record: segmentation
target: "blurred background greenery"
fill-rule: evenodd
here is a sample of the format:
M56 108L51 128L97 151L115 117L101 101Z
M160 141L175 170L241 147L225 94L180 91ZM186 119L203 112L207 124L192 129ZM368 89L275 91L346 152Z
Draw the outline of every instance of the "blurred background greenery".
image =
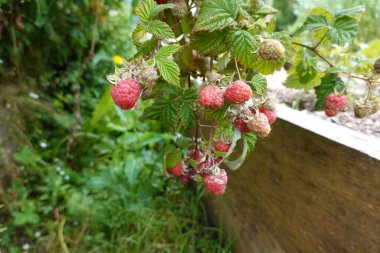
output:
M22 0L0 0L0 191L0 249L4 252L217 252L230 252L231 242L222 242L222 231L208 225L207 216L201 201L203 189L192 186L182 186L177 180L166 178L161 163L163 144L173 141L173 137L163 133L160 125L153 121L143 121L141 111L119 111L112 103L105 77L113 68L121 56L127 58L133 55L134 49L130 36L135 24L131 6L138 1L104 0ZM320 6L335 9L363 4L367 5L367 12L362 18L359 39L367 41L380 37L380 6L376 0L299 1L295 0L283 1L277 0L272 3L281 11L277 19L278 29L292 29L294 22L301 23L310 8ZM140 105L145 108L152 101L146 101Z

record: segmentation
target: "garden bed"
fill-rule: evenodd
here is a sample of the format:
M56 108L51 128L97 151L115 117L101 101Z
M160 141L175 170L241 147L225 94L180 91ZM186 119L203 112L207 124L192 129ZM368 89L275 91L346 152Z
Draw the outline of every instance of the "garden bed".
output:
M328 122L306 112L300 112L280 104L278 111L280 119L274 124L271 136L258 142L255 150L250 156L243 167L236 172L229 173L229 187L224 197L207 197L206 202L211 220L225 229L230 238L236 238L234 248L235 252L265 253L280 252L380 252L380 219L378 212L380 205L380 191L378 186L380 182L380 139Z

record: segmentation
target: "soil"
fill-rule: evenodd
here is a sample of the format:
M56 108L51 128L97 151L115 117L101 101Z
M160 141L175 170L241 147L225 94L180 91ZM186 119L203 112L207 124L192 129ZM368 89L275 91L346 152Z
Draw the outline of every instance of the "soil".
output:
M326 117L323 111L314 111L314 105L316 101L314 91L312 90L300 90L288 88L282 85L286 79L287 75L286 70L281 70L267 77L268 85L268 95L277 99L277 103L283 103L295 109L308 111L308 113L313 114L321 118L363 133L370 136L380 137L380 111L363 119L355 118L352 106L345 112L340 113L336 116L331 118ZM361 83L358 83L355 87L351 87L350 93L352 92L358 95L364 90Z

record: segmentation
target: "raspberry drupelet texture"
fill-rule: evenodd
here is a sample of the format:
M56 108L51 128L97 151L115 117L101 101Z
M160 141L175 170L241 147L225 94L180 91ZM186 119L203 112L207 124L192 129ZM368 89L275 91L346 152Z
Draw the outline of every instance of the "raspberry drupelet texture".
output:
M224 103L223 92L219 87L210 85L205 87L199 92L199 94L198 99L201 106L212 109L216 109L222 107Z
M279 60L285 57L285 49L284 47L279 41L271 39L265 39L261 44L259 50L259 54L263 59L268 60Z
M256 135L260 137L264 137L268 136L271 130L271 129L267 116L263 113L259 112L258 114L254 115L254 117L248 122L248 126Z
M214 143L214 147L216 151L221 152L228 152L231 146L231 144L225 143L222 141L218 141Z
M224 194L227 187L228 177L227 178L227 174L224 169L220 169L220 171L218 175L210 174L205 175L204 178L204 184L206 189L212 194L216 195L220 195Z
M244 103L249 100L252 96L252 91L251 87L244 82L240 80L234 82L229 86L227 88L224 95L226 100L230 103L233 104L239 104Z
M340 112L344 111L347 107L348 103L348 98L344 95L339 95L334 93L330 93L327 97L324 104L324 108L326 116L331 117L335 116Z
M263 107L259 109L259 111L267 116L269 123L269 124L273 124L276 121L277 117L276 112L274 111L268 110L267 108Z
M172 168L167 168L168 173L175 176L180 177L182 175L183 167L181 160L180 162L178 162L176 166Z
M126 78L128 79L122 80L120 81L113 86L111 90L111 95L115 104L119 107L124 110L128 110L134 107L139 97L141 92L140 85L137 81L131 78Z

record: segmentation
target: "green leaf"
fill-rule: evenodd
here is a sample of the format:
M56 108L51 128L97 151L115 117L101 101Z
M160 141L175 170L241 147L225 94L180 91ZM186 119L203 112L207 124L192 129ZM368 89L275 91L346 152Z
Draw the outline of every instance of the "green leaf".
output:
M331 42L340 45L346 43L351 43L355 37L356 36L356 32L358 28L358 24L356 20L353 18L347 16L343 16L336 19L331 26L331 27L328 33L328 37Z
M265 60L260 57L257 57L254 61L252 65L252 68L256 71L264 75L268 75L273 73L276 71L281 70L282 67L285 61L283 59L274 61L275 60L269 61Z
M317 60L313 54L308 51L310 50L304 49L302 52L304 53L300 56L296 65L296 69L298 76L299 82L302 84L306 84L308 83L316 77L317 73Z
M318 16L318 15L326 17L326 18L329 24L330 23L334 20L334 15L328 10L324 8L319 7L313 8L308 14L308 16Z
M196 49L200 54L205 55L218 55L226 51L226 47L225 40L226 34L227 34L225 30L221 30L223 31L218 31L210 33L206 32L201 32L194 34L196 35L191 38L191 43L195 50Z
M240 157L233 161L231 161L225 160L224 163L232 170L236 170L242 165L245 160L248 153L249 147L247 139L245 135L243 137L243 149L241 153ZM232 145L230 149L231 151L232 147Z
M160 12L164 10L170 8L172 8L176 5L172 4L162 4L158 5L154 0L144 0L135 8L135 12L136 14L142 21L147 22L157 15Z
M251 80L251 86L254 90L256 92L260 94L265 94L265 93L267 89L267 81L265 77L259 74L257 74L253 76Z
M254 53L257 49L258 48L258 44L254 39L250 33L244 30L240 30L238 29L232 31L228 34L226 39L227 41L228 49L231 53L232 56L237 58L238 61L243 65L248 66L252 64L254 60Z
M143 55L145 56L149 55L154 51L158 44L158 41L154 37L150 40L145 41L142 43L137 43L136 46L138 51L137 56Z
M132 34L132 38L135 43L140 41L144 36L147 32L147 31L144 25L142 24L138 24Z
M156 53L155 58L156 60L160 58L166 58L170 57L180 49L182 47L179 45L178 45L175 44L164 47L161 47L159 51Z
M170 100L159 100L161 101L156 101L153 105L147 108L144 112L144 117L148 119L150 119L159 120L164 128L172 130L177 124L179 119L179 116L177 110L177 104Z
M178 152L175 151L168 153L164 156L165 158L165 162L166 168L174 168L180 161L182 157L182 156L181 152L177 151Z
M315 110L318 110L323 109L326 98L330 93L343 91L344 87L344 83L342 79L336 74L326 74L321 80L321 84L315 87L315 92L317 97L317 101L315 106Z
M248 146L248 150L247 152L249 153L254 150L257 138L257 136L255 134L251 133L245 133L244 135L245 139L247 142Z
M168 38L174 38L175 36L169 25L159 20L153 20L148 22L146 27L146 31L152 34L157 38L159 39Z
M188 130L189 129L191 128L195 119L194 110L192 109L192 105L189 103L181 103L179 114L181 115L181 119L184 125L184 128Z
M206 114L210 117L216 120L220 120L225 119L226 114L226 110L230 107L229 106L228 104L224 104L221 108L215 109L205 109L205 114Z
M309 31L316 30L324 28L328 26L328 22L326 17L321 15L312 15L314 16L309 16L301 27L297 30L296 34L299 34L305 31Z
M180 70L178 66L173 60L164 58L157 58L156 60L157 66L163 79L167 81L169 83L175 85L180 86L180 80L179 76L180 74Z
M321 77L320 74L316 75L313 79L310 80L306 83L301 83L299 79L299 75L296 71L295 68L293 68L288 72L288 76L284 84L284 86L289 87L287 88L305 89L309 89L314 87L320 85L321 82L320 77Z
M361 14L365 12L365 7L361 5L352 8L340 10L335 12L335 17L341 17L345 16L354 17Z
M236 24L236 20L238 12L238 5L237 0L231 0L227 1L223 0L205 0L201 6L200 12L196 23L193 31L210 31L221 30L226 27L230 25Z

